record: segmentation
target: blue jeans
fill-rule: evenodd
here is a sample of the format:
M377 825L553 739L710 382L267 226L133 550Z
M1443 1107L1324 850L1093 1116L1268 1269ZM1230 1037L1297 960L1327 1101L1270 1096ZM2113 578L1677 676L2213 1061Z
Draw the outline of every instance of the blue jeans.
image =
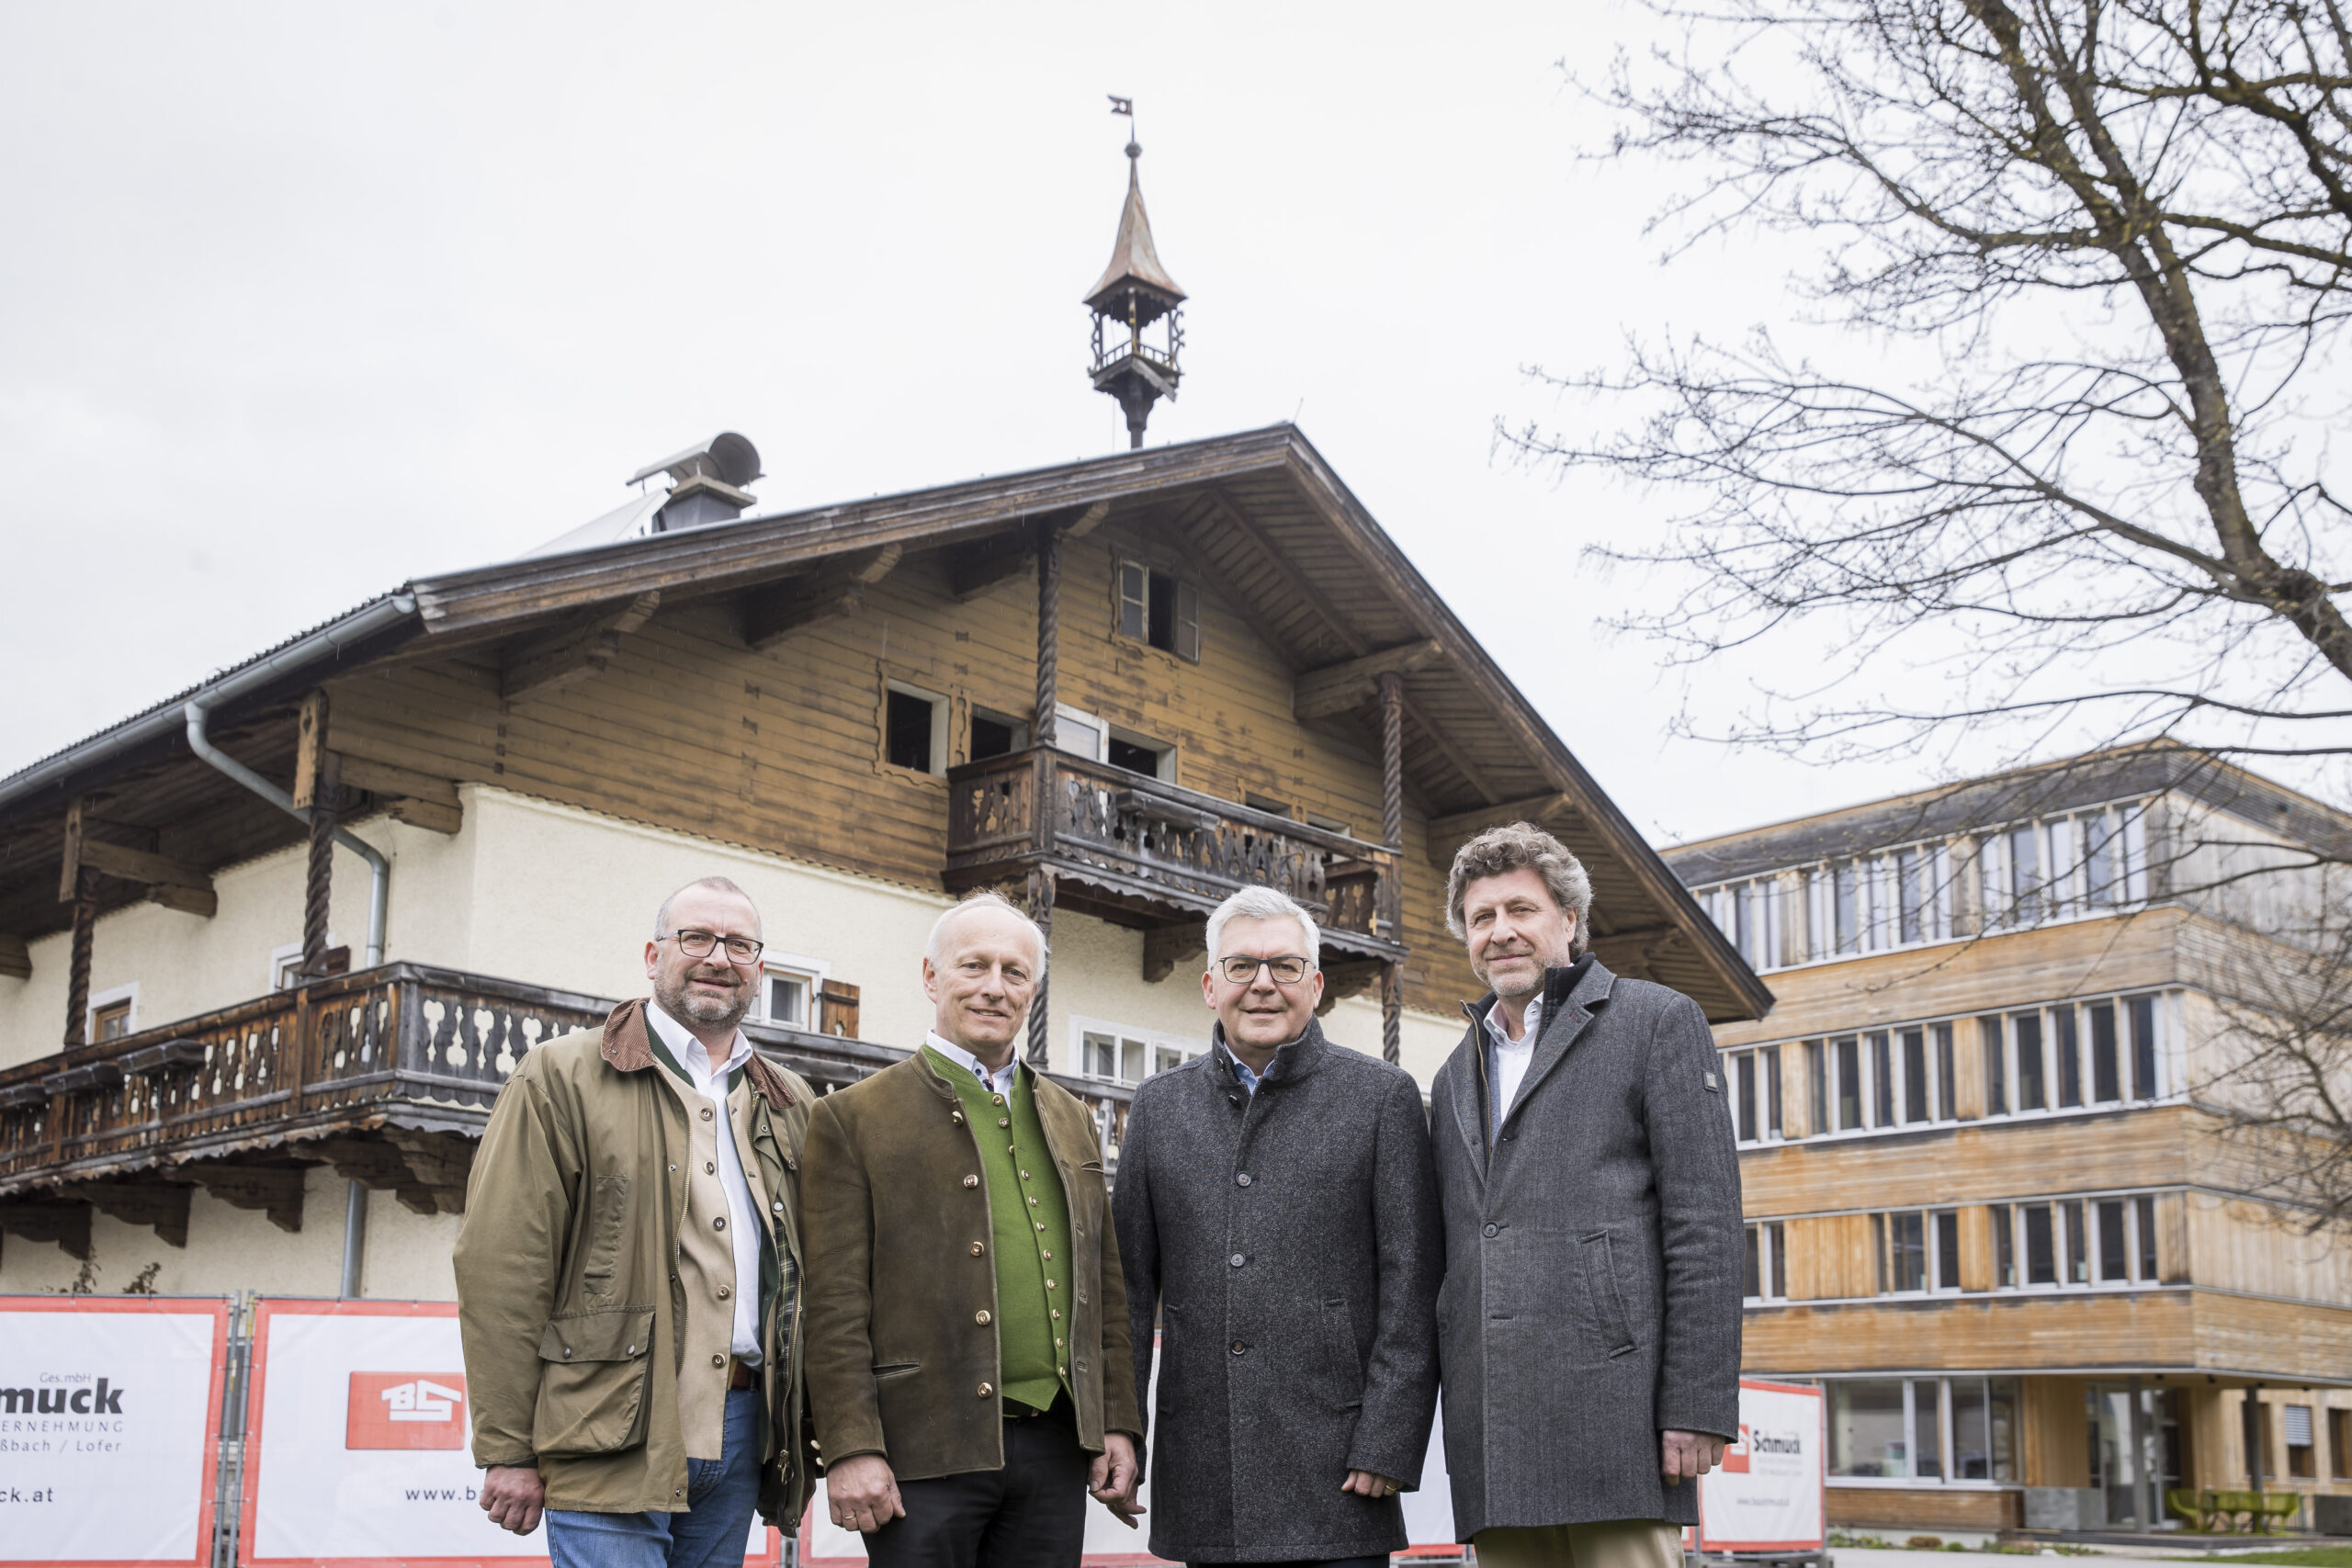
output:
M548 1542L554 1568L741 1568L759 1489L761 1393L755 1388L728 1393L720 1460L689 1459L687 1508L679 1512L656 1511L619 1514L548 1509L545 1515Z

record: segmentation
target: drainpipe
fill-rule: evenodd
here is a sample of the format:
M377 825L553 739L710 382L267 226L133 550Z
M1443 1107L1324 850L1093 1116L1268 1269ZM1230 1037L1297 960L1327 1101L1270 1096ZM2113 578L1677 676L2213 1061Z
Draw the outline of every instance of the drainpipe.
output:
M296 807L289 794L215 748L208 739L209 705L200 698L187 702L185 710L187 738L193 752L209 765L282 810L307 823L311 813ZM368 863L371 881L365 967L374 967L382 962L389 889L389 863L382 853L346 829L337 827L334 836L337 842Z
M368 1201L367 1189L358 1179L348 1180L346 1204L346 1224L343 1255L340 1296L345 1299L356 1299L361 1295L361 1278L364 1255Z

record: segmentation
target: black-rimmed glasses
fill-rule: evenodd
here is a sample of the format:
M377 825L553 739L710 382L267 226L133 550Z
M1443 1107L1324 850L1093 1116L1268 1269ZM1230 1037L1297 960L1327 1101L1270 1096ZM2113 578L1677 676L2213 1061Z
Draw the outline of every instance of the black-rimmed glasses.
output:
M763 942L738 936L722 937L708 931L684 929L655 938L655 942L674 941L683 955L697 959L707 958L723 944L728 961L738 965L747 965L756 962L763 950Z
M1297 984L1309 972L1310 964L1306 958L1289 955L1263 958L1236 955L1219 958L1217 966L1225 978L1231 984L1247 985L1253 982L1262 966L1277 985Z

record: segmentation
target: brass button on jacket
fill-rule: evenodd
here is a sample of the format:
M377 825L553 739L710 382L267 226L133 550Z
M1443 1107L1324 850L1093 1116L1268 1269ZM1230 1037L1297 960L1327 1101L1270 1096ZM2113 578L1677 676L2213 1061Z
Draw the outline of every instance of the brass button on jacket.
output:
M975 1313L975 1320L978 1325L986 1325L992 1322L991 1314L986 1309L981 1309Z
M979 1184L979 1178L976 1175L967 1174L962 1179L962 1185L967 1189L976 1189Z

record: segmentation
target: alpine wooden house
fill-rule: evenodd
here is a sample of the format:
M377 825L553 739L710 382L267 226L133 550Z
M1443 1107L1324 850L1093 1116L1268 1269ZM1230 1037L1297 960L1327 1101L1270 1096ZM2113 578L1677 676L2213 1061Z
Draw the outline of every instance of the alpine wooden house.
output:
M1204 914L1244 882L1271 882L1319 913L1333 1036L1430 1077L1479 989L1443 924L1443 867L1464 837L1498 820L1533 817L1563 835L1592 869L1598 950L1615 969L1676 985L1725 1024L1761 1016L1771 998L1748 964L1296 430L1283 426L835 507L762 513L752 444L726 434L647 468L640 497L523 559L410 583L0 783L0 1292L71 1287L442 1297L473 1141L500 1084L522 1054L644 990L641 953L659 899L696 875L732 876L762 907L768 948L753 1039L822 1085L845 1084L915 1046L929 1021L917 974L928 926L962 889L1002 886L1050 925L1053 957L1028 1050L1094 1104L1111 1163L1134 1083L1205 1045L1210 1020L1197 991Z

